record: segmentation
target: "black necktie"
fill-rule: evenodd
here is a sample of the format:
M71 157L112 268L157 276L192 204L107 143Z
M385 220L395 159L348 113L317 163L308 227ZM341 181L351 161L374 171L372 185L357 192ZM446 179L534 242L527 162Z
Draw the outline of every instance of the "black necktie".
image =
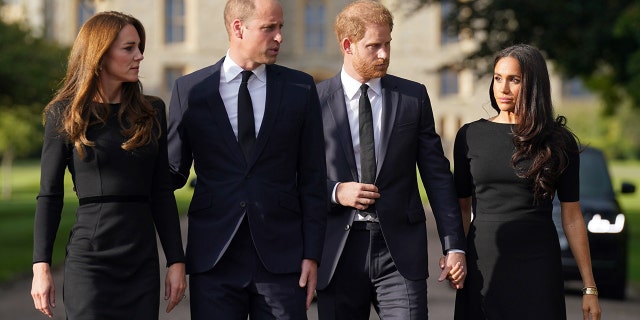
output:
M249 160L249 156L255 140L255 124L252 103L248 87L248 80L254 72L246 70L241 72L242 78L238 94L238 139L244 154L246 160Z
M373 184L375 180L376 170L376 165L374 139L373 120L371 106L367 91L368 91L368 85L364 84L360 87L361 93L359 101L359 130L360 152L360 158L361 172L360 183ZM374 206L370 206L364 212L374 218L376 217L375 209Z

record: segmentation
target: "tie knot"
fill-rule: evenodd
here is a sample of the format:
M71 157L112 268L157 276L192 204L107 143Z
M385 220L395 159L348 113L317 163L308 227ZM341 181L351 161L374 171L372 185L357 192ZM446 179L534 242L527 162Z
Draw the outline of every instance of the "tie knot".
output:
M253 72L249 70L245 70L241 72L242 76L242 78L241 82L243 83L247 83L249 79L253 73Z
M367 93L369 86L365 83L364 83L360 86L361 94L366 95L367 95Z

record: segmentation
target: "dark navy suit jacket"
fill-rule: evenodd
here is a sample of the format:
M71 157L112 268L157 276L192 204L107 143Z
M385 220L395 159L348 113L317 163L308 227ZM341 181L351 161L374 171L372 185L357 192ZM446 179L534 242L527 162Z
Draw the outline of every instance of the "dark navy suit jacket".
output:
M228 246L244 216L248 218L249 228L258 254L266 269L274 273L300 272L302 259L313 259L320 262L328 207L325 184L326 179L321 116L316 88L311 75L276 65L266 65L267 82L265 114L251 155L246 161L232 129L223 101L219 93L220 71L224 58L213 65L177 79L174 86L169 109L169 132L168 136L169 160L175 189L186 183L193 162L197 181L188 213L188 236L186 254L187 273L203 272L213 268Z
M452 248L465 249L465 238L458 204L449 163L443 152L440 137L435 131L432 109L425 85L390 75L381 78L382 92L382 122L377 163L377 174L375 184L379 188L380 197L375 203L381 229L394 262L401 275L410 280L426 279L428 275L427 256L426 218L418 188L416 166L419 170L433 212L444 251ZM327 190L329 198L337 182L359 181L342 85L339 74L334 77L318 84L318 88L323 118L326 150L327 180ZM330 282L345 244L356 211L352 208L334 204L329 212L324 250L318 277L318 289L324 289Z

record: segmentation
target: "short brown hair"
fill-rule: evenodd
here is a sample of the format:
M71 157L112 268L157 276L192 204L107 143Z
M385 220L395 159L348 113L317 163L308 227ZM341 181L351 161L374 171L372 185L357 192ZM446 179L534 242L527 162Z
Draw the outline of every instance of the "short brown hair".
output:
M230 28L230 24L234 19L238 19L242 21L246 21L253 13L256 7L255 0L228 0L225 6L224 13L224 19L225 27L229 35L231 33Z
M364 36L367 24L388 25L391 31L393 28L393 17L389 10L383 5L376 1L368 0L359 0L351 3L344 8L338 15L335 22L334 28L338 42L341 42L345 37L354 42L361 40Z

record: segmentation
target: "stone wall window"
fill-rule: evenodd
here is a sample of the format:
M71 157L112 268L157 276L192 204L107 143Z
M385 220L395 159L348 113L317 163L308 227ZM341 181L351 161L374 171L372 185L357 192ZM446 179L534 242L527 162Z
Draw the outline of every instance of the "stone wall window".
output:
M165 43L176 43L183 42L185 37L185 15L184 0L166 0L165 13Z
M305 52L316 52L323 53L325 46L325 42L326 8L324 0L306 0L305 9Z
M79 0L77 4L77 30L79 31L83 24L91 17L96 13L96 9L94 1L84 0Z
M176 79L183 75L184 75L184 67L180 66L172 66L170 67L165 67L164 70L164 76L163 74L164 82L164 88L163 88L166 93L171 93Z
M441 43L442 45L459 42L458 35L452 33L453 26L448 23L448 17L454 9L454 5L452 0L441 0L441 23L440 21L441 28Z
M456 95L459 93L459 85L458 72L455 70L447 68L439 70L440 88L440 96L445 97Z

